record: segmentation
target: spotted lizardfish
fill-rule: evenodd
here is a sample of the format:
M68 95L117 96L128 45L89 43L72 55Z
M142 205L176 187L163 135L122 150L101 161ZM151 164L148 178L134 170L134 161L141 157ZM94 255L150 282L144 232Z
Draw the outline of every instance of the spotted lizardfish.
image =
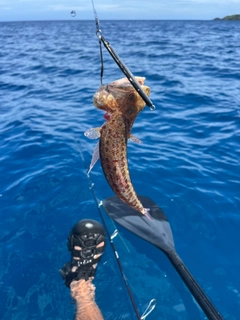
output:
M116 195L125 203L134 209L149 217L148 212L149 209L144 208L142 204L139 200L132 184L128 168L127 151L127 143L128 139L138 143L142 142L131 134L131 130L134 122L137 116L144 108L146 104L135 90L127 79L123 78L106 85L103 85L98 89L93 98L94 105L99 109L106 111L105 117L106 122L99 128L90 129L85 132L85 136L91 139L100 138L99 144L95 147L89 172L100 156L102 168L105 176L110 186ZM150 95L150 88L144 85L145 78L141 77L136 77L136 79L142 87L146 94Z

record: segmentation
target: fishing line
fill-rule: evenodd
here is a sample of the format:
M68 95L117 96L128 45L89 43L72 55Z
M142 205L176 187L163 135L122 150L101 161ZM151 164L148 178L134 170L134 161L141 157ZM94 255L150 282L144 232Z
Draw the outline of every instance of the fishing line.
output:
M124 74L137 92L145 102L150 108L150 110L155 110L155 106L144 91L131 72L119 57L110 44L103 36L100 27L100 25L96 10L94 5L94 1L92 0L91 0L92 2L93 11L95 20L96 28L96 34L99 40L100 50L101 69L100 74L100 81L102 85L102 80L104 68L103 56L102 51L102 47L101 43L104 43L103 44L116 63L120 69Z
M94 4L93 0L91 0L92 2L92 4L94 15L96 26L96 34L99 40L100 54L100 60L101 64L100 73L100 81L101 85L103 84L102 81L104 70L104 65L102 49L102 43L101 41L102 33L100 29L100 25L96 10Z
M104 218L102 212L100 208L101 204L99 204L94 190L93 187L94 185L91 180L89 175L87 175L87 177L94 200L97 206L102 220L109 240L112 248L114 252L115 257L123 279L126 287L135 312L138 320L141 320L141 317L138 311L137 307L130 289L128 283L127 284L127 279L124 273L122 265L120 261L119 256L115 247L113 240L115 236L117 236L118 231L116 229L112 236L110 234L108 229ZM85 173L86 171L85 161L83 155L81 151L81 148L79 148L79 152L81 155L82 160L84 164L85 169ZM81 144L80 140L79 143L80 144Z
M112 235L111 235L109 231L103 215L102 211L100 207L102 206L102 202L99 202L95 193L94 189L94 185L91 180L89 174L85 174L87 175L88 183L89 183L91 192L92 192L93 198L97 206L98 210L109 240L117 262L119 268L130 299L136 315L138 320L142 320L146 318L152 311L155 308L156 302L155 298L151 300L148 305L142 316L140 316L139 312L134 299L133 295L129 286L127 278L125 275L119 256L114 244L113 239L118 235L118 231L116 228L115 230ZM77 147L85 168L85 172L87 172L87 170L85 164L85 160L82 153L81 148ZM79 145L81 145L81 143L78 139Z

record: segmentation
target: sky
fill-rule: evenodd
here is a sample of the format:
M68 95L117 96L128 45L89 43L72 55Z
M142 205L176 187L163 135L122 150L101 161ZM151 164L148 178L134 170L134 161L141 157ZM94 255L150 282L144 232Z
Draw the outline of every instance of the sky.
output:
M141 19L152 20L150 19L171 20L211 20L217 17L223 18L227 15L240 14L240 0L94 0L96 10L98 14L99 20L121 20L128 19L132 20ZM91 0L0 0L0 21L16 21L39 20L93 20L93 13ZM73 18L70 14L73 9L77 15Z

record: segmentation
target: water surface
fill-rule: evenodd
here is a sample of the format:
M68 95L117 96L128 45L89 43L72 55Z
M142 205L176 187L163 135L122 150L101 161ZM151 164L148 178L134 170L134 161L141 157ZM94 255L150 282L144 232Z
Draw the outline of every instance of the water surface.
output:
M240 312L239 244L240 174L239 164L240 154L240 77L239 73L240 49L240 24L236 22L214 21L103 21L101 26L104 35L134 74L146 77L146 84L152 88L151 98L158 109L153 112L146 108L139 116L133 128L133 133L144 142L140 145L129 143L128 154L131 177L137 192L151 198L163 208L171 224L178 252L194 276L226 319L238 320ZM99 50L93 21L68 21L64 22L25 22L0 24L1 60L0 81L0 204L1 209L0 240L0 301L0 318L4 320L15 319L73 319L74 307L58 273L59 269L69 258L66 246L66 240L72 225L80 219L88 217L101 221L101 217L93 198L86 172L96 142L85 139L83 132L92 127L98 127L104 122L103 113L93 106L92 97L99 85ZM198 310L190 295L173 269L160 251L119 227L122 235L114 240L140 313L152 298L157 299L157 306L148 319L204 319L204 315ZM106 319L134 319L134 312L109 242L100 264L95 282L97 287L97 301ZM98 163L92 172L91 177L97 197L101 200L113 194L108 186ZM105 70L104 79L105 83L121 78L121 73L108 54L104 51ZM113 223L105 216L110 233L115 229Z

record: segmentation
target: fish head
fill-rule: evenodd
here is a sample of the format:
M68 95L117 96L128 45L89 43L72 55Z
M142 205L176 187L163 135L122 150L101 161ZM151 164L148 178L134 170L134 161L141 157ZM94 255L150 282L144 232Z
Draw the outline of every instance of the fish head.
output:
M101 85L99 89L96 92L93 97L93 102L95 106L99 109L106 111L106 112L111 114L113 112L117 109L117 102L115 97L111 90L109 90L109 85Z
M146 104L140 96L133 87L127 78L123 78L106 85L103 85L98 89L93 98L94 105L98 108L106 111L110 114L116 111L120 112L126 116L130 119L136 117L140 111L142 111ZM150 94L150 88L144 85L145 77L135 77L135 78L141 86L145 93L149 96Z

